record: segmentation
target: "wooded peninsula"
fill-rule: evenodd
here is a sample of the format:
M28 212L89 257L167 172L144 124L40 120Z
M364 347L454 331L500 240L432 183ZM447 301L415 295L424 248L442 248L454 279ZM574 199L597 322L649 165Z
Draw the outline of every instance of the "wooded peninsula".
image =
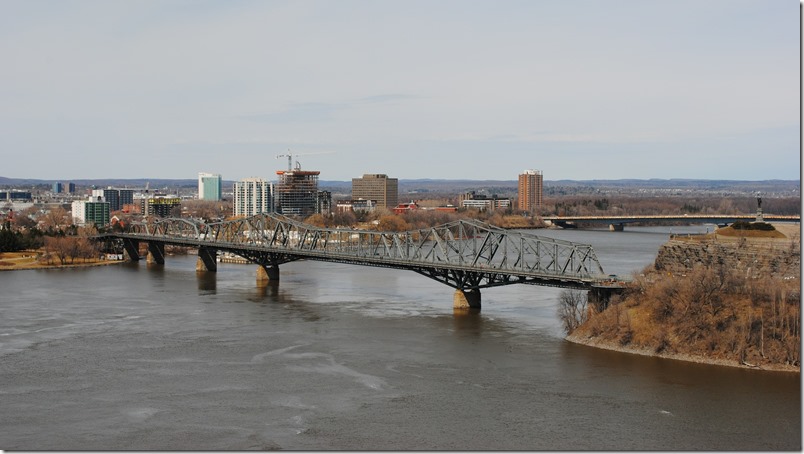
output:
M569 341L612 350L698 362L759 369L800 372L801 349L800 234L798 225L740 223L705 235L674 236L660 249L655 263L634 276L633 284L620 295L614 296L605 309L598 308L570 293L562 294L559 310Z

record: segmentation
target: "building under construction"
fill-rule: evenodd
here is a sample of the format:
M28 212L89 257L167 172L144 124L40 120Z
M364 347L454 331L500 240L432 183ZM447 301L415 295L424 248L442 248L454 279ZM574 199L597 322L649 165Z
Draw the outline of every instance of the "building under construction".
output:
M296 168L292 170L281 170L276 172L278 176L278 183L276 187L276 193L277 211L284 215L291 215L308 216L319 211L319 201L318 180L320 171L302 171L297 164Z

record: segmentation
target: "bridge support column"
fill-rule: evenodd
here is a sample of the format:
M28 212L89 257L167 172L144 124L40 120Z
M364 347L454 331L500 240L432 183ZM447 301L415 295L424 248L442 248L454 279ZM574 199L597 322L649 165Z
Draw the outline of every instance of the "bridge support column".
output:
M622 223L619 223L615 224L610 224L609 226L609 230L612 231L624 231L624 224Z
M139 241L126 238L122 239L124 250L128 256L130 261L135 262L140 261L139 248Z
M165 261L165 247L164 243L150 242L148 244L148 248L147 263L151 264L155 264L164 265Z
M481 294L479 289L466 289L468 290L457 289L454 294L453 303L453 309L470 310L468 309L481 310Z
M589 305L594 307L597 312L601 312L609 306L612 296L622 293L623 289L619 288L594 287L589 289L587 295L587 301Z
M217 272L217 250L209 247L201 246L198 251L198 258L196 266L196 271L204 271Z
M279 265L260 265L257 270L257 285L262 286L266 285L269 283L278 283L280 274L279 273Z

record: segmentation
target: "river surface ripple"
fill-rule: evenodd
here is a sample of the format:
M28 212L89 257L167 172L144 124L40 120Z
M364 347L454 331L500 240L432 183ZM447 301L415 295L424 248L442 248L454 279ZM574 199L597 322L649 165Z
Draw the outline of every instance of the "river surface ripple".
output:
M333 450L801 450L801 375L703 365L599 350L564 342L555 310L559 289L518 285L483 290L482 313L457 317L452 310L452 289L412 272L305 261L282 265L280 285L256 288L254 265L221 264L216 275L195 274L195 257L168 257L166 265L126 264L87 269L0 272L0 450L245 450L250 449ZM650 264L669 233L706 231L702 227L627 228L625 232L537 230L533 233L593 244L606 273L626 274Z

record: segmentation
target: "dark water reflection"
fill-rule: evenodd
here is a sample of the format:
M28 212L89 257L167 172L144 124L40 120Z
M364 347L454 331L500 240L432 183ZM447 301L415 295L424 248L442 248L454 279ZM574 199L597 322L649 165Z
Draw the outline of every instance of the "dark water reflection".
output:
M451 289L414 273L313 262L283 264L281 282L257 287L255 266L221 264L217 274L195 272L195 257L168 257L165 265L127 264L85 270L0 273L0 428L0 448L10 450L223 450L268 449L321 450L801 450L800 375L700 365L598 350L564 342L554 310L559 290L523 285L484 290L481 313L453 312ZM558 232L564 239L592 243L607 272L633 272L651 261L669 229L644 229L628 232Z

